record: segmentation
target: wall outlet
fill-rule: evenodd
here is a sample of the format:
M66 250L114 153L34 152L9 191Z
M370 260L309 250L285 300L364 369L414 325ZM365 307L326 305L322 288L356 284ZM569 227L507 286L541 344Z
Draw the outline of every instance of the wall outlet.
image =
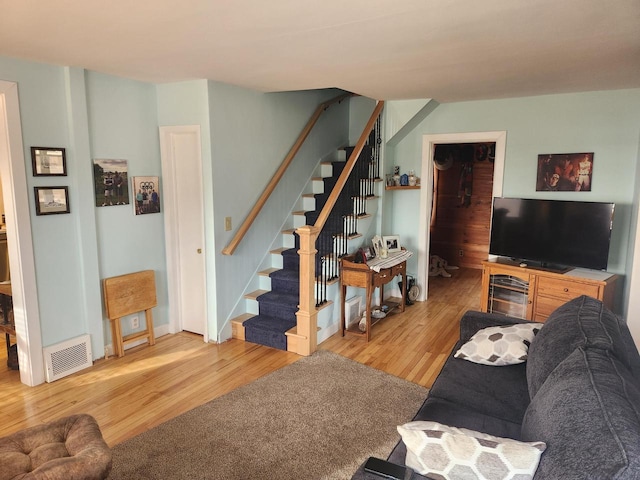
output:
M231 231L232 229L232 218L230 217L225 217L225 231Z
M138 316L131 318L131 328L134 329L135 329L139 328L139 318Z

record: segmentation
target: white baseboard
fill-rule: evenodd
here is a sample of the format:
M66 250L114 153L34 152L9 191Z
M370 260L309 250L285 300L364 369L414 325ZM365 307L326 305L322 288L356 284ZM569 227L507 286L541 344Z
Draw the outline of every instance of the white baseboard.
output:
M320 344L335 334L339 331L339 325L335 323L323 329L318 332L317 343Z

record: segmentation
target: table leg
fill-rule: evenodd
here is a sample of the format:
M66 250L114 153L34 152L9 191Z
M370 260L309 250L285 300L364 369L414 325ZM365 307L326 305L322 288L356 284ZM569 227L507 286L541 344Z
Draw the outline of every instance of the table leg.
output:
M373 286L369 282L369 284L366 288L366 338L369 343L371 336L371 327L372 329L371 320L371 306L373 290Z
M341 336L343 336L344 338L346 326L345 309L345 301L347 287L343 283L341 290Z
M401 302L400 311L403 312L405 311L406 301L407 282L406 279L406 273L403 269L402 274L402 283Z

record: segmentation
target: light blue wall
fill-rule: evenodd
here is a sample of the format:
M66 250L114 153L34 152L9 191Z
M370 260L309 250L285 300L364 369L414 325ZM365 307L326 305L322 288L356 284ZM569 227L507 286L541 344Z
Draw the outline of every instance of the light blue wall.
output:
M231 334L229 321L236 305L243 300L242 295L247 285L258 270L272 243L279 236L291 209L318 162L348 141L348 102L333 106L323 114L272 196L233 256L222 255L221 250L226 246L248 214L319 104L343 92L329 90L307 92L263 93L210 81L209 94L211 118L212 160L212 176L214 200L216 285L218 329L222 341ZM232 217L233 231L224 231L224 217Z
M127 159L129 183L129 205L95 207L95 213L101 278L105 278L150 269L155 271L158 306L153 310L154 327L169 324L163 214L134 215L131 181L134 176L162 176L160 158L155 85L87 71L86 83L91 149L91 162L95 159ZM122 321L124 333L129 331L128 321Z
M410 134L395 147L394 156L402 171L415 170L422 177L426 177L421 168L423 134L432 134L506 130L507 135L503 195L510 196L617 202L609 264L609 269L613 272L625 274L630 268L629 236L636 233L630 229L635 193L634 179L638 161L640 122L640 89L623 90L443 104L439 106ZM537 160L538 153L594 152L592 192L535 192ZM391 228L410 244L416 245L420 194L416 190L386 196L386 201L391 203ZM415 271L417 259L413 259L412 267Z
M158 86L77 69L39 64L0 57L0 79L18 83L28 186L62 185L70 188L71 215L35 216L35 205L30 201L43 345L48 345L91 332L95 358L101 357L110 337L101 302L101 278L149 268L157 272L159 306L153 315L156 325L168 324L163 214L134 216L133 205L93 208L92 159L102 157L128 159L129 175L161 175L157 125L199 124L202 128L207 250L216 252L208 264L210 330L223 340L230 332L228 321L233 309L286 221L287 215L318 161L349 142L357 113L369 103L358 102L350 116L349 102L328 109L300 153L296 162L234 256L228 258L220 253L249 211L318 104L339 92L325 91L266 94L214 82L198 81ZM542 197L552 195L535 192L537 154L582 151L595 152L592 193L557 193L553 197L617 202L610 270L624 274L630 270L630 243L636 231L631 227L640 126L640 90L622 90L441 105L393 148L392 156L404 171L413 169L420 173L423 134L507 130L507 142L504 195ZM390 233L400 233L404 245L411 247L417 240L418 190L384 195ZM66 147L69 176L53 178L31 176L30 146ZM233 230L225 233L223 220L229 215L233 220Z
M283 222L318 161L348 141L348 102L331 109L321 119L285 180L234 257L221 259L220 252L232 233L224 231L223 217L232 216L236 230L319 103L340 93L332 90L324 91L266 94L203 80L165 85L155 85L73 68L39 64L0 57L0 78L17 83L20 100L28 186L61 184L69 187L71 214L36 217L30 199L43 345L50 345L86 333L91 333L94 359L104 355L104 345L111 343L109 326L102 304L101 279L143 269L155 269L159 304L153 313L156 327L169 324L163 215L134 216L132 204L124 206L94 207L93 158L127 159L129 177L140 175L161 176L158 125L201 125L207 249L216 253L208 259L210 329L212 338L227 338L219 332L228 325L229 313L242 296L243 290L281 229ZM68 177L52 179L31 176L29 146L64 147L67 152Z
M29 197L43 346L47 346L87 333L91 333L94 358L103 357L105 345L110 343L110 330L102 305L101 278L145 269L156 270L159 305L153 314L156 325L168 324L164 241L162 215L134 216L132 205L95 208L92 158L118 158L128 160L129 175L160 175L155 86L72 68L46 65L0 57L0 78L18 83L28 189L34 186L69 186L71 214L36 217L33 199ZM62 147L66 149L68 175L64 177L33 177L31 171L30 146Z
M34 252L43 345L47 346L92 331L94 356L103 356L102 324L99 310L95 312L95 302L87 302L87 297L83 294L87 281L96 285L96 279L87 279L84 274L84 263L95 264L96 247L84 249L82 230L83 226L79 206L84 200L76 182L85 158L78 158L71 144L74 135L69 126L69 122L74 120L69 114L75 96L70 89L74 83L65 68L0 57L0 79L18 83L26 175L29 192L35 186L69 186L71 213L66 215L36 216L33 196L29 195ZM68 177L32 177L30 150L31 146L61 147L67 149L67 165L69 173ZM86 123L82 127L86 133Z

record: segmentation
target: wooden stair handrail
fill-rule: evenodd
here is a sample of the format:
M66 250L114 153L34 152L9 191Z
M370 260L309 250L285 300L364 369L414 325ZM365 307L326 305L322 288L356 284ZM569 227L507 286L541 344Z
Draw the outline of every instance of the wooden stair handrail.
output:
M351 172L367 140L372 129L384 106L384 101L377 101L376 106L357 143L334 187L325 204L319 216L314 225L318 232L321 231L329 216L337 200L339 195L344 187Z
M228 245L222 250L222 254L227 255L232 255L235 251L255 220L279 182L313 128L322 113L330 106L354 95L351 93L346 93L331 99L319 105L306 125L303 129L296 141L259 198Z

